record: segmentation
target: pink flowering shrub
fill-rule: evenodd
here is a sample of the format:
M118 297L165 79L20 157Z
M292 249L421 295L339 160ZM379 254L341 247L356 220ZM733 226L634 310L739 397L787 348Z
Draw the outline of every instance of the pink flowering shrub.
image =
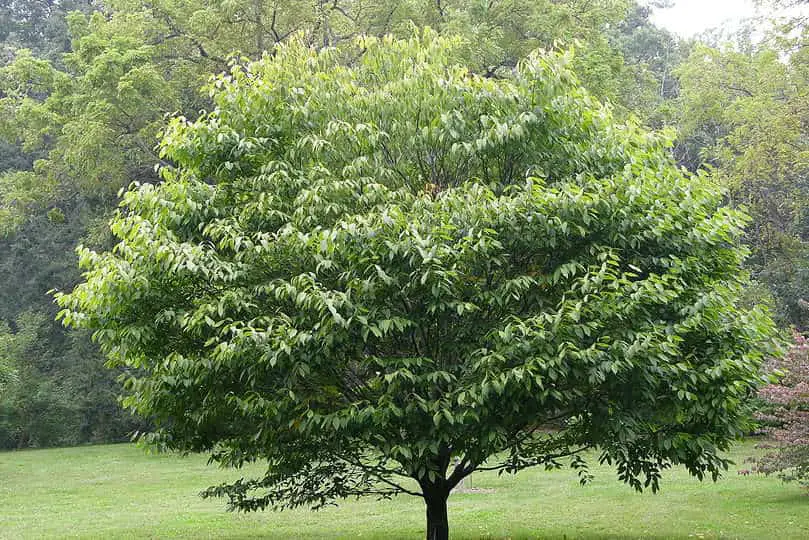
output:
M759 419L771 426L768 431L773 442L771 451L756 460L756 470L768 474L778 473L780 477L786 481L797 481L809 487L809 340L796 332L794 336L794 343L784 357L771 362L770 367L774 372L784 374L777 383L765 386L760 391L760 397L771 406L768 411L760 414Z

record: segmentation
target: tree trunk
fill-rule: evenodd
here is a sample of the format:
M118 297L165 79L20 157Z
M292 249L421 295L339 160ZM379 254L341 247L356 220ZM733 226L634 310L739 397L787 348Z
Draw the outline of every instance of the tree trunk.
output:
M449 532L448 523L447 500L447 496L438 494L429 497L425 497L427 521L427 540L448 540Z

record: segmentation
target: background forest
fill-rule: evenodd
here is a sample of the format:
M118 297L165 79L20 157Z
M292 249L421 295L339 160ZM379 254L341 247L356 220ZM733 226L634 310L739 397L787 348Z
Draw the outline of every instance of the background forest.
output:
M112 247L106 224L117 204L120 190L133 182L158 183L156 138L168 115L181 114L191 119L212 106L205 84L235 58L272 54L274 44L301 34L312 47L329 47L362 34L406 35L423 26L464 37L467 61L476 72L492 77L507 76L522 57L535 48L575 48L577 75L592 94L611 103L619 115L656 129L674 129L678 140L672 150L679 164L689 170L706 169L726 186L730 204L746 206L755 218L747 234L752 253L747 263L756 287L748 291L748 302L769 304L783 329L809 327L809 53L806 21L796 17L755 24L732 35L715 33L684 41L651 23L652 8L666 3L623 0L406 0L394 3L377 0L106 0L0 0L0 329L0 449L121 441L142 425L117 405L116 372L103 368L104 360L87 333L66 330L53 320L56 310L48 290L70 290L79 279L74 248L78 243L99 249Z

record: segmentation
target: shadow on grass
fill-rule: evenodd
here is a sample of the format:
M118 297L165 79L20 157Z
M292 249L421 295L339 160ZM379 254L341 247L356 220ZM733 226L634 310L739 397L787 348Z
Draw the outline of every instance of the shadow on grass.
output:
M792 493L787 493L775 495L766 498L760 497L756 502L760 503L762 506L769 505L796 504L794 505L805 505L809 503L809 491L805 491L796 494Z

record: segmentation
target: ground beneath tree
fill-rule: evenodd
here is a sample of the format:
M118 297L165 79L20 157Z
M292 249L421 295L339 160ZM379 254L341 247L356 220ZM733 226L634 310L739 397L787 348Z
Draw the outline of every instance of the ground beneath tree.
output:
M285 539L318 540L328 539L405 540L423 537L424 502L415 497L398 497L388 502L371 498L343 501L339 507L313 512L299 509L281 513L261 512L248 514L227 512L223 500L202 499L197 495L202 488L242 476L263 473L265 469L257 463L238 472L206 466L206 456L149 455L130 444L0 453L0 540L81 538L86 539L178 539L215 537L233 540ZM809 538L809 504L800 485L784 484L775 476L737 474L747 457L763 451L754 447L759 441L749 441L733 449L727 456L738 464L716 483L695 480L679 467L665 471L660 494L638 494L617 480L615 470L597 464L598 454L589 455L596 478L589 486L580 487L575 471L530 469L515 476L490 472L474 473L462 490L451 494L448 503L452 539L465 540L482 538L611 540L628 539L685 540L689 538L760 540L804 540Z

